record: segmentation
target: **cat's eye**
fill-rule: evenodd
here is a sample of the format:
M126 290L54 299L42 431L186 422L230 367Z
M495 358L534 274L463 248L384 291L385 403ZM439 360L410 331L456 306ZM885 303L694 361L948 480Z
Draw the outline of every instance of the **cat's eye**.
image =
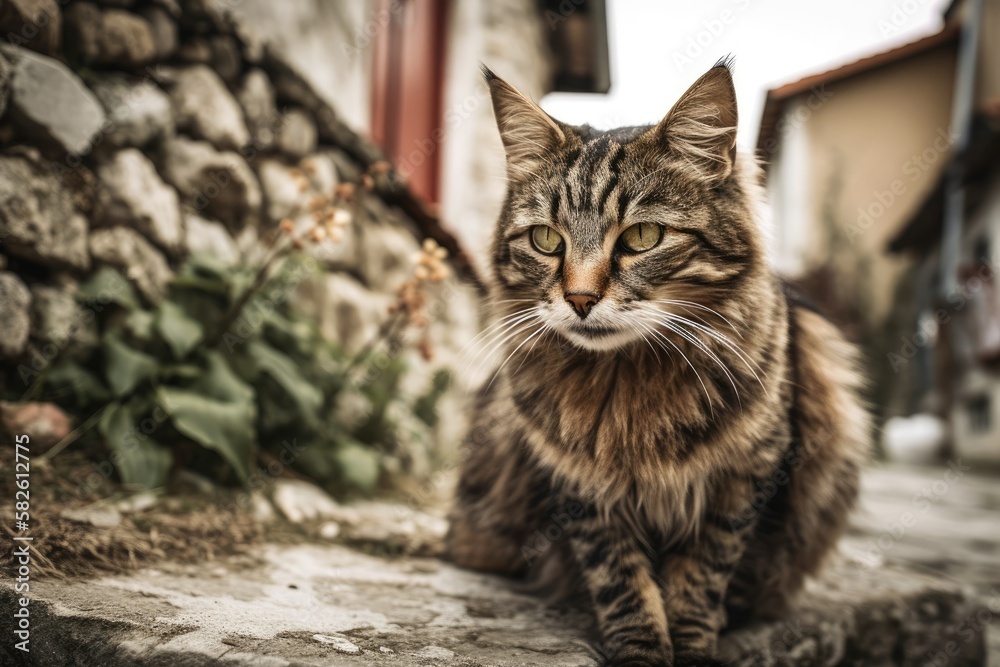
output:
M564 244L562 236L551 227L543 224L532 227L530 236L532 244L536 250L544 254L556 254L562 250Z
M662 226L652 223L642 222L629 227L624 231L620 237L620 242L624 249L628 251L637 253L647 251L658 244L662 236Z

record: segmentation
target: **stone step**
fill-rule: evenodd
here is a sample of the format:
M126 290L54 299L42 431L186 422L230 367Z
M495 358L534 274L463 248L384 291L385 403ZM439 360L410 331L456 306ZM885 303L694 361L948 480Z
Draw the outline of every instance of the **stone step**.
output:
M433 558L382 559L337 545L266 545L253 554L197 565L166 563L128 575L82 580L31 581L31 652L27 656L14 649L10 631L0 646L0 664L30 664L48 667L86 664L106 667L251 665L271 667L325 665L475 665L565 667L596 664L591 646L594 625L583 610L547 607L542 600L516 592L510 581L456 569ZM725 636L722 647L734 665L963 666L985 665L983 628L1000 610L1000 600L978 601L954 585L917 574L844 562L831 568L820 581L812 582L802 603L783 621L743 629ZM0 582L2 609L11 609L15 597L10 580Z

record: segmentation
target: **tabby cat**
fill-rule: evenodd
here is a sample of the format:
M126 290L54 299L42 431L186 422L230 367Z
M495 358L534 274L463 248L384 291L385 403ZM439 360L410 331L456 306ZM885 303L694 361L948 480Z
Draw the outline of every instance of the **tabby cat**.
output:
M870 439L869 417L860 402L856 351L829 322L792 295L768 263L759 218L761 203L760 172L753 157L736 151L737 107L729 62L720 62L693 84L658 125L602 131L555 121L524 95L484 67L507 160L508 189L492 245L493 297L500 319L486 334L501 351L502 366L479 396L448 533L449 554L460 566L513 575L544 575L575 587L591 600L607 665L724 665L716 647L720 631L753 617L778 615L835 545L855 498Z

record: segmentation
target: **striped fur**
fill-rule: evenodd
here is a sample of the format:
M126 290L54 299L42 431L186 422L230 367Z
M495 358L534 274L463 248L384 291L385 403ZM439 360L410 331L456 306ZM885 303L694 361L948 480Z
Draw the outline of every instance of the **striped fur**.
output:
M720 630L754 617L779 614L834 545L857 493L858 475L869 449L869 419L857 398L860 382L855 351L828 322L793 299L767 263L757 217L761 199L758 170L752 159L735 152L736 104L729 67L722 63L697 81L659 125L602 132L558 123L492 73L487 74L499 127L508 151L508 192L491 250L498 324L487 333L504 362L479 399L447 538L452 559L466 567L515 575L553 576L590 596L609 665L717 665L716 644ZM654 223L663 233L658 244L642 253L622 246L621 232L638 223ZM546 255L530 242L533 226L551 226L565 241L560 251ZM575 293L594 296L585 316L566 299Z

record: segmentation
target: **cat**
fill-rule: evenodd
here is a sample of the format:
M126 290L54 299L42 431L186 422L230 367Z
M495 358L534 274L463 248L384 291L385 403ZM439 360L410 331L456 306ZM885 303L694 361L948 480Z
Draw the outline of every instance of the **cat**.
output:
M721 61L693 84L658 125L602 131L560 123L485 66L483 71L506 156L507 191L491 248L492 295L500 320L486 332L505 362L478 397L447 534L447 550L454 562L468 568L517 576L547 576L586 594L594 610L606 665L724 665L718 653L719 632L749 620L779 616L838 540L855 499L871 439L870 418L862 401L858 354L833 325L789 290L769 264L760 220L761 176L754 157L736 150L737 106L730 61Z

